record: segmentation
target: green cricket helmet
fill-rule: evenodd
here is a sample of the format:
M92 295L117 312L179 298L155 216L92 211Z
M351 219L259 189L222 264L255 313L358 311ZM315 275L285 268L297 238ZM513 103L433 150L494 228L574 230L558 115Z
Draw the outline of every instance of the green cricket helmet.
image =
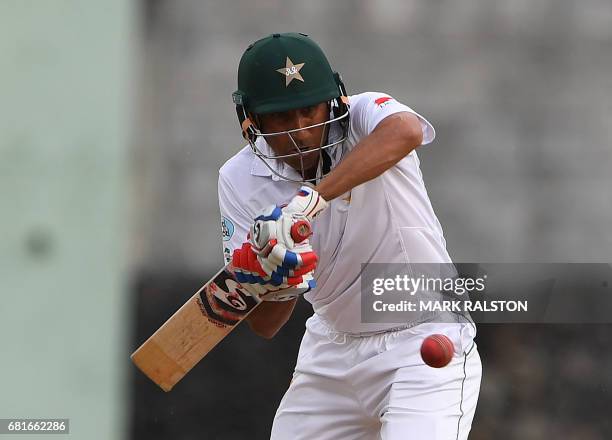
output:
M342 143L346 138L348 131L349 111L345 88L340 75L333 71L325 55L319 46L305 34L297 33L276 33L255 42L248 47L241 58L238 71L238 90L233 93L233 99L244 136L249 142L254 152L272 172L287 180L295 180L278 174L268 161L304 155L291 134L297 131L310 129L319 125L325 125L325 134L332 124L339 124L343 135L334 141L322 140L318 149L320 154L327 149ZM312 106L323 102L329 102L330 118L324 123L298 129L274 133L262 133L253 120L257 115L280 112ZM277 136L288 135L295 147L295 153L279 156L265 154L255 144L258 137Z

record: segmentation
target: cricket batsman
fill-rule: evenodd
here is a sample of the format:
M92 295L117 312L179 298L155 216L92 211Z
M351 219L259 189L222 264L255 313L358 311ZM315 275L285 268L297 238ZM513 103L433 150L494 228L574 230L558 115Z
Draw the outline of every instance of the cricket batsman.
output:
M339 74L333 71L321 48L304 33L273 34L251 44L242 55L238 70L238 89L233 96L242 132L248 144L220 168L218 185L225 259L233 264L238 281L252 295L264 300L247 319L253 332L270 339L288 320L300 294L313 305L314 313L307 322L292 381L276 412L271 434L272 440L347 440L368 439L467 440L477 404L482 368L475 342L476 326L467 319L449 323L418 320L397 324L362 323L360 280L363 263L451 263L440 224L433 210L424 185L416 148L431 143L436 135L430 122L386 93L368 92L348 96ZM447 335L455 348L451 362L445 368L433 368L423 363L419 349L424 338L432 334ZM291 233L292 225L307 220L313 233L305 241L295 242Z

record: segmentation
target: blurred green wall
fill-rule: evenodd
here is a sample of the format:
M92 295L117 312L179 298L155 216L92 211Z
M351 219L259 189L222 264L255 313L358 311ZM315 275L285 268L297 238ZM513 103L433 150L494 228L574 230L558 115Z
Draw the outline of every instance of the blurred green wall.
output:
M39 418L70 418L71 439L119 439L125 437L125 369L127 365L125 263L125 219L128 131L131 91L129 86L135 6L128 1L0 0L0 418L18 417Z

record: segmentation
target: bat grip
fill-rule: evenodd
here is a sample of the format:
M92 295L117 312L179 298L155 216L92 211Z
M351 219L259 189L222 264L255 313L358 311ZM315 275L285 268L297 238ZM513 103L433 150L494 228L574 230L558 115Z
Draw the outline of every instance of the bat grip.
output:
M292 225L290 230L291 236L295 243L300 243L306 240L311 234L312 236L312 231L311 226L309 222L305 220L299 220Z

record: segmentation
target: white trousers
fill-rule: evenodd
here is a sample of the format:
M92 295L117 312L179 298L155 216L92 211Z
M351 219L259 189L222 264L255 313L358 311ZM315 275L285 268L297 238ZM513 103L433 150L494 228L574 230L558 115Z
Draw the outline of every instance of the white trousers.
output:
M474 415L479 392L482 370L480 358L474 341L475 327L471 324L451 324L429 323L403 330L361 337L335 333L315 315L307 321L305 334L301 344L293 379L277 410L272 429L271 440L452 440L467 439ZM446 334L455 344L455 355L450 364L439 369L428 367L420 357L420 347L424 338L433 333Z

